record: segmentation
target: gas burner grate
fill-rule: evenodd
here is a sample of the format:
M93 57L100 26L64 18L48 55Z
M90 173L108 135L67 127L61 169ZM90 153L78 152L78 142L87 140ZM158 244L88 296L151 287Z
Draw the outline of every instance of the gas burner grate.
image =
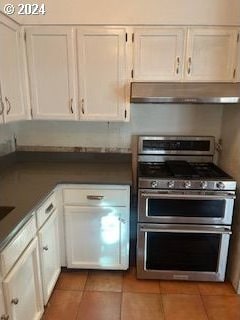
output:
M227 179L232 178L215 165L212 163L190 163L186 161L181 161L171 160L173 161L159 162L160 163L154 162L152 163L148 162L144 163L140 163L138 169L138 173L139 177L158 178L168 178L191 179Z
M178 178L198 178L200 177L198 173L195 169L195 167L190 165L187 161L177 161L171 160L173 161L166 161L166 165L172 173L173 177Z

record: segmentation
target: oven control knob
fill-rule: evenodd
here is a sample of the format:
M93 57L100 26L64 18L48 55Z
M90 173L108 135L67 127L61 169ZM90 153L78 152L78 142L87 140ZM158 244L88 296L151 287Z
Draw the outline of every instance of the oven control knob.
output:
M184 187L187 189L191 188L191 181L185 181L184 183Z
M167 185L168 185L168 188L174 188L175 182L173 181L169 181Z
M223 190L225 188L225 184L222 182L218 182L216 185L217 188L221 190Z
M151 183L151 187L154 188L156 188L158 186L158 182L156 181L152 181Z
M206 181L202 181L200 182L200 186L202 189L206 189L208 184L207 183Z

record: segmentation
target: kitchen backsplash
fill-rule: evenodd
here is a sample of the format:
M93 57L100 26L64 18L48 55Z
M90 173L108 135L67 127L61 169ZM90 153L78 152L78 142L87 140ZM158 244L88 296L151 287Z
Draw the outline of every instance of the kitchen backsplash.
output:
M0 125L0 156L8 154L14 151L15 151L14 136L13 131L10 125Z
M16 135L18 147L22 150L30 150L30 146L34 146L36 151L42 151L38 148L49 147L61 148L66 147L76 149L76 151L113 152L129 152L131 149L131 144L132 136L140 134L161 134L212 135L219 139L221 130L222 106L194 105L131 105L131 119L129 123L86 122L80 121L27 121L15 123L13 129Z

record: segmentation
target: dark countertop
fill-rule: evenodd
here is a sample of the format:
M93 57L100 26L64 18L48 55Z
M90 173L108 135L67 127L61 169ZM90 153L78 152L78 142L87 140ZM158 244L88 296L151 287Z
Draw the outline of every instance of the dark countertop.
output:
M67 160L67 155L63 156L61 160L55 158L53 154L49 155L49 162L46 152L42 158L35 153L22 155L22 153L16 157L11 165L5 166L0 162L0 206L12 206L16 208L12 211L0 221L0 250L4 247L29 218L31 213L46 197L58 184L67 183L77 183L81 184L85 183L102 184L124 184L131 185L132 181L131 160L131 156L127 155L123 157L112 156L106 157L95 155L92 157L73 159L73 155L69 156L71 160Z

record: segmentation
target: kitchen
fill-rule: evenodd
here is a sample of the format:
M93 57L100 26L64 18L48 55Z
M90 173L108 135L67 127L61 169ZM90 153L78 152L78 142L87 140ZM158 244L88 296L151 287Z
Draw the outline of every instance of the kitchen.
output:
M62 114L57 118L49 113L56 112L56 103L62 112L67 105L57 98L66 95L60 78L60 91L57 87L49 87L50 81L47 77L47 70L37 70L46 82L44 89L47 94L40 97L42 104L47 107L43 110L46 118L37 109L33 109L33 118L51 119L52 120L43 120L18 121L0 125L1 142L3 153L14 150L16 142L17 151L70 151L76 148L83 151L120 153L128 157L135 144L135 135L154 134L163 135L214 136L217 141L222 140L222 150L219 154L219 166L239 182L240 178L239 173L239 114L238 105L164 104L163 105L139 104L126 105L122 110L121 116L125 118L125 109L131 121L122 122L106 121L107 117L95 113L92 118L82 112L81 106L77 106L76 99L70 103L66 116ZM130 29L134 26L175 26L230 26L239 28L239 3L235 0L230 7L228 1L194 2L185 0L181 7L177 1L170 3L166 1L158 2L154 1L138 3L134 2L128 3L121 2L121 7L118 3L105 1L94 3L95 11L92 10L93 3L89 2L77 3L72 3L69 9L67 3L46 2L47 13L43 16L13 16L20 24L27 25L30 29L26 36L28 48L34 57L40 61L43 55L37 54L45 51L49 47L34 47L39 27L31 28L32 25L91 25L126 26ZM240 269L238 232L234 232L234 241L232 247L232 257L229 269L230 277L236 291L238 287ZM36 86L30 81L31 88L26 88L27 92L32 91L32 101L27 100L27 118L31 116L29 104L36 104L35 93ZM78 89L71 78L70 90L76 95ZM30 77L34 78L34 62L31 58L28 62L33 68ZM55 53L59 52L59 62L56 53L55 60L61 64L60 50L56 49ZM77 112L83 113L79 115L81 120L73 121ZM131 32L129 32L127 46L132 47L130 39ZM13 5L18 5L18 1L12 1ZM76 74L77 67L74 72L70 67L70 72ZM97 83L93 89L97 92ZM55 95L51 96L51 91L55 91ZM1 1L1 8L6 4ZM238 76L239 69L236 69L236 76ZM129 66L129 76L131 73L131 66ZM72 106L74 113L69 112ZM110 103L106 104L106 111ZM101 78L96 80L101 83ZM128 85L125 90L130 90ZM84 37L80 33L78 37ZM130 75L127 81L131 81Z

